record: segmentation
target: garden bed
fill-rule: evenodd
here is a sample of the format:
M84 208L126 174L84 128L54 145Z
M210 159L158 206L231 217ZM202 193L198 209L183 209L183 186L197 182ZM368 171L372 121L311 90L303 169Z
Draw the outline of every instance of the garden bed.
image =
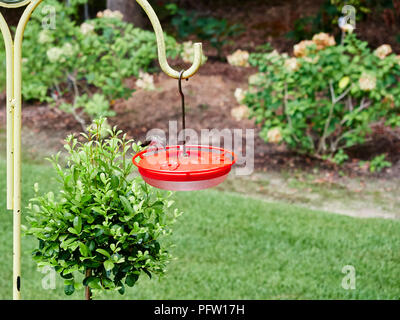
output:
M200 69L199 73L188 82L184 82L184 90L187 95L187 126L199 132L203 129L222 129L226 128L249 129L256 129L255 147L255 168L260 171L275 171L299 169L312 172L317 167L323 175L331 173L338 178L342 174L353 176L378 176L389 179L400 177L400 141L390 132L386 132L380 127L375 128L378 134L365 146L350 149L351 160L340 167L330 163L315 159L292 152L284 146L264 142L259 136L259 127L255 125L253 120L236 121L231 115L231 109L237 106L237 102L234 97L235 88L247 86L247 77L256 71L252 68L238 68L222 62L210 61ZM143 140L149 130L156 128L168 131L169 121L177 121L180 126L180 98L177 88L177 81L169 78L161 73L155 76L156 91L136 90L128 100L121 99L116 101L113 108L116 113L115 117L110 118L110 124L118 126L136 140ZM23 126L32 130L35 135L40 133L41 139L40 144L52 146L53 150L61 149L63 142L63 137L72 132L77 133L81 131L80 125L71 115L45 105L37 105L25 104L23 108ZM360 167L359 160L368 160L380 153L388 153L388 159L392 161L393 166L379 174L370 174L366 168ZM0 128L5 128L5 109L1 109L0 114ZM135 78L127 79L127 85L134 89ZM49 142L41 141L46 138ZM2 99L4 105L4 95Z

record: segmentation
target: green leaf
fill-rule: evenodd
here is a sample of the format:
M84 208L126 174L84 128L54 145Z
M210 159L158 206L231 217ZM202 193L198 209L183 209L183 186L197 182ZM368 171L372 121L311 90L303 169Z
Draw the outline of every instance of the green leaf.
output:
M105 270L108 271L112 270L114 267L114 263L112 261L108 260L107 259L104 263Z
M85 257L89 256L89 252L88 248L84 243L80 242L79 245L80 249L80 253Z
M347 76L343 77L339 82L339 87L340 89L344 89L349 84L350 80L351 79Z
M76 230L78 234L81 232L82 228L82 221L80 216L76 216L73 221L73 225L75 230Z
M119 197L124 208L127 212L129 214L134 214L134 211L131 205L131 204L127 198L121 195Z
M146 269L143 269L143 271L147 274L150 279L152 278L152 274Z
M73 284L69 284L64 286L64 291L66 295L72 295L74 293L75 289Z
M85 286L89 286L90 288L97 289L101 289L100 280L98 277L91 276L86 278L83 281L83 285Z
M121 295L125 294L125 286L121 284L120 285L119 284L120 288L118 291Z
M111 186L113 189L117 189L119 185L119 178L115 175L114 174L111 178Z
M68 230L69 232L74 234L78 234L78 233L75 228L70 227L69 229L68 227Z
M108 184L107 183L107 180L105 175L106 174L102 173L100 174L100 178L104 185Z
M139 278L139 275L137 274L131 274L127 276L125 282L129 287L133 287L135 283L136 283Z
M96 250L98 252L109 258L111 258L110 252L109 254L106 250L100 248Z

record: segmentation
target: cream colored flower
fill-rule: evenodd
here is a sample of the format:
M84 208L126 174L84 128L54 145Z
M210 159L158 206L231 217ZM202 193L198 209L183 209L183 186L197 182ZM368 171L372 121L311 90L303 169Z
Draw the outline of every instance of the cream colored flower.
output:
M277 50L275 48L274 50L266 55L267 59L271 61L273 63L279 60L280 58L281 60L281 56ZM287 54L285 53L281 55L283 56L283 57Z
M383 44L374 51L374 55L380 58L380 59L384 59L387 56L392 53L392 49L390 45L386 44Z
M232 117L236 119L238 121L240 121L248 118L250 114L248 107L246 105L242 105L238 107L232 109L231 112Z
M291 72L295 72L296 71L300 68L300 64L297 59L298 58L293 57L286 60L285 61L284 65L287 70Z
M274 143L278 143L282 141L282 137L281 130L278 128L274 128L270 130L269 130L267 134L268 143L269 142Z
M183 49L181 55L181 56L184 62L188 63L192 63L194 59L194 45L192 41L188 41L183 43ZM208 59L203 52L202 57L202 65L205 64Z
M266 81L266 74L262 73L256 73L252 75L251 75L248 80L250 86L262 86Z
M136 85L137 87L142 89L152 91L150 90L155 90L154 80L154 76L148 73L147 73L140 71L138 80L136 81Z
M62 55L63 57L63 52L62 48L54 47L52 48L50 48L46 53L49 60L49 61L54 63L57 62L63 62Z
M316 55L315 56L311 58L311 57L306 56L305 55L304 60L308 62L308 63L315 64L319 61L319 57L320 56Z
M355 29L353 25L347 23L340 26L340 27L343 32L348 33L352 33L354 30Z
M308 48L313 45L314 45L314 42L310 40L304 40L294 46L294 55L297 57L303 57L307 55L309 49Z
M88 23L84 22L86 23L82 23L80 27L80 30L83 35L85 35L89 34L93 32L95 28L92 24Z
M74 55L75 51L75 50L74 46L70 43L65 43L67 44L64 44L62 48L63 54L65 56L70 57Z
M119 11L118 10L114 11L110 10L111 9L106 9L106 10L98 12L97 15L98 18L117 18L122 20L123 18L123 14Z
M315 34L312 39L312 41L316 44L317 48L317 50L322 50L327 47L336 45L336 43L334 37L326 33L320 32L322 33Z
M249 52L245 51L239 49L232 54L227 57L228 63L232 65L233 66L245 67L249 67L250 66L248 61L249 59Z
M241 88L237 88L235 91L234 95L236 99L239 104L242 104L246 96L246 91Z
M44 29L46 30L43 30L39 33L38 42L41 44L49 43L53 41L53 38L49 30Z
M370 74L364 74L366 73L362 74L359 80L359 85L361 90L366 91L370 91L376 88L376 77Z

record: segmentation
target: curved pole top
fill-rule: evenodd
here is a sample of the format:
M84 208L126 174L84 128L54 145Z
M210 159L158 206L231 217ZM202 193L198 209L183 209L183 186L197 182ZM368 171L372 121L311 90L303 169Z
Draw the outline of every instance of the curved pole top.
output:
M154 29L156 36L158 48L158 52L159 62L162 70L169 76L176 79L180 79L180 72L175 70L170 67L167 60L166 55L165 41L163 31L161 25L157 16L153 9L147 0L136 0L146 13L150 20ZM202 43L194 43L194 60L192 66L187 70L183 73L182 78L185 79L192 77L199 69L201 65L202 61Z

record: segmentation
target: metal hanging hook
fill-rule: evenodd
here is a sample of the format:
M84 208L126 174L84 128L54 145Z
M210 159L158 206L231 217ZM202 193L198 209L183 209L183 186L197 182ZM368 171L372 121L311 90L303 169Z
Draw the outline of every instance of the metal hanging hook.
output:
M186 127L186 120L185 101L185 96L182 89L182 80L185 70L181 70L183 71L180 71L178 81L179 88L179 92L181 96L182 114L182 131L184 135L183 146L183 151L184 149L183 155L186 156L187 156L186 149L186 133L185 135ZM190 80L187 77L186 81Z
M193 65L181 75L179 72L171 68L168 63L166 56L166 49L164 36L162 28L159 20L156 14L151 6L147 0L136 0L137 2L143 9L149 18L154 29L156 36L157 41L159 62L162 70L169 76L178 80L180 76L184 79L192 77L199 69L201 65L202 61L202 43L194 43L194 58Z

